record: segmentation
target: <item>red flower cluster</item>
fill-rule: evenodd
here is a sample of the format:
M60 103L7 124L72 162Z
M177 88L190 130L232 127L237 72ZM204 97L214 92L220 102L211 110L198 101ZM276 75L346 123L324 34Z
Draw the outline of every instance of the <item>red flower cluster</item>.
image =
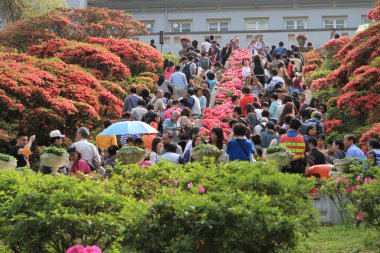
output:
M324 125L326 134L330 134L333 131L337 130L343 126L342 121L338 119L331 119L333 120L324 121Z
M347 36L345 36L337 39L333 39L329 41L322 45L322 46L327 52L327 57L331 58L332 57L336 55L340 50L350 42L351 38Z
M376 21L380 20L380 1L378 1L376 6L375 9L371 10L368 14L367 16L369 20L376 20Z
M362 135L359 141L361 144L366 145L367 142L371 139L379 139L380 137L380 123L376 123L378 124L374 124L371 129L362 134Z
M154 48L142 42L124 39L119 39L121 40L110 38L111 39L100 38L96 38L88 38L86 42L93 44L99 44L104 46L110 51L115 54L119 56L124 64L130 68L132 75L137 75L143 72L149 71L150 72L157 72L162 69L163 65L163 58L160 52Z
M302 74L307 74L305 73L316 71L314 70L318 69L318 65L316 64L310 64L312 65L308 65L304 67L302 72L304 73Z

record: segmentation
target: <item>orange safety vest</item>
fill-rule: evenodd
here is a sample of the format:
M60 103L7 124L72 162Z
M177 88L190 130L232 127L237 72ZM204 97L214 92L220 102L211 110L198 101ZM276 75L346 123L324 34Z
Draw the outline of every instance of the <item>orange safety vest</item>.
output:
M280 144L278 145L286 147L294 156L292 161L297 160L305 158L306 145L304 141L303 135L299 134L295 137L290 137L286 134L285 134L281 136Z

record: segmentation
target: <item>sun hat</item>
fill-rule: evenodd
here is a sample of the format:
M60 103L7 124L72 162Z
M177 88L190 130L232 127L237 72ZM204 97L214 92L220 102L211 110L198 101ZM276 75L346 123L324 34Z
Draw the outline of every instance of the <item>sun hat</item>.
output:
M59 130L55 130L51 131L49 135L51 137L49 138L61 137L59 138L64 138L65 136L66 135L62 135Z

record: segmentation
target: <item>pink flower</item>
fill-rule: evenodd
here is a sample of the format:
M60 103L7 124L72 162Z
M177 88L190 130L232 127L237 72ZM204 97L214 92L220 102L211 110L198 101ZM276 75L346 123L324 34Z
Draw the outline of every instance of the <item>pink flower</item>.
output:
M192 186L192 182L189 182L187 185L188 188L192 188L193 184Z
M364 215L360 213L359 214L358 213L356 217L357 219L357 220L361 221L364 217Z
M362 177L359 175L358 177L357 175L356 181L360 181Z
M176 186L178 184L178 180L176 179L174 179L173 182Z
M101 249L99 247L95 246L88 246L84 249L86 253L102 253Z
M340 183L341 182L341 178L339 176L336 180L336 183Z
M201 185L199 188L199 192L200 194L204 194L205 192L205 188Z
M85 253L84 248L82 245L76 245L71 247L65 252L68 253Z
M348 184L349 182L350 181L346 178L343 179L345 180L343 180L345 184Z

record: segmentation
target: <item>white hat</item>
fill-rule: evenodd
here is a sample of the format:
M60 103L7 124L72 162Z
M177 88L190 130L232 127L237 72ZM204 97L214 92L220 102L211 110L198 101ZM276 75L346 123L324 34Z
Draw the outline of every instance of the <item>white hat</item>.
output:
M66 135L62 135L59 130L54 130L50 132L50 138L54 138L57 137L64 138L65 136Z

